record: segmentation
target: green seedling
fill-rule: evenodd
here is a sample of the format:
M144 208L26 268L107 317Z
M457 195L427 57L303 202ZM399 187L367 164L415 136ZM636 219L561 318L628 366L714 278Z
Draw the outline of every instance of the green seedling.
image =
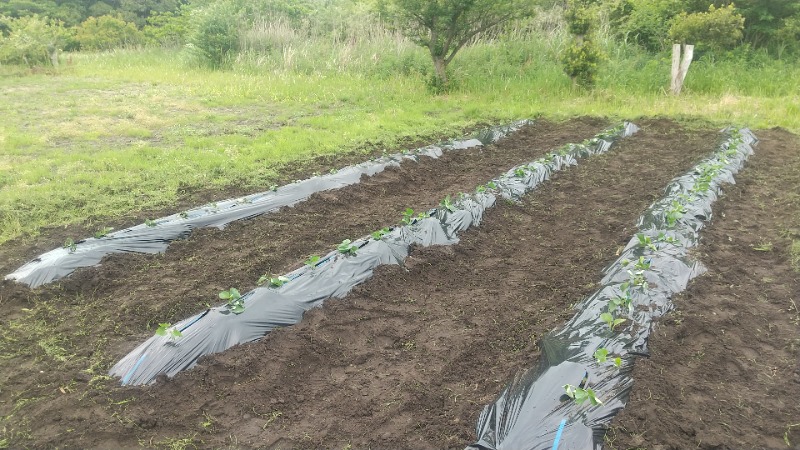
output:
M486 185L487 188L491 189L495 189L497 188L497 184L493 181L489 181Z
M628 289L622 290L622 294L615 297L610 300L608 308L609 312L615 311L619 308L625 308L629 310L629 312L633 310L632 302L632 298Z
M110 227L105 227L95 232L94 237L99 239L106 236L110 232L114 229Z
M76 243L73 238L67 238L63 244L63 248L68 249L69 254L70 253L74 253L76 251L77 247Z
M605 348L600 348L595 351L593 356L598 363L602 364L606 362L609 353L607 349Z
M181 212L179 215L181 218L186 219L189 217L188 212Z
M640 270L626 270L629 276L629 280L628 282L630 286L636 287L645 292L648 288L648 283L644 275L644 271Z
M318 255L312 255L303 263L307 266L313 269L315 268L317 264L320 260L320 256Z
M664 232L661 232L656 239L657 242L664 242L669 243L674 245L679 243L678 239L671 237L666 236Z
M228 290L219 292L219 298L227 301L227 306L229 310L235 314L240 314L245 311L244 301L239 291L235 288L231 288Z
M337 169L333 168L329 171L329 174L335 174L337 173Z
M150 219L146 219L145 221L145 225L148 227L153 227L157 226L157 224L155 220Z
M450 195L448 195L440 202L440 206L444 208L448 211L452 213L456 211L457 209L453 202L452 201Z
M640 256L634 266L636 270L642 271L649 270L651 266L651 263L649 259L646 259L642 256Z
M486 192L487 189L486 186L482 185L479 185L476 189L476 193L482 193Z
M514 175L519 178L523 178L526 174L525 170L522 168L518 168L514 171Z
M159 323L159 326L156 331L155 334L159 336L166 336L169 334L170 339L175 339L183 336L181 331L176 328L171 329L173 330L167 330L173 325L170 323Z
M287 277L283 276L277 276L273 275L271 277L265 274L261 276L257 282L257 285L262 285L268 282L270 287L278 288L289 282L291 280Z
M382 228L382 229L372 232L371 235L375 240L380 240L386 235L391 232L390 228L386 227Z
M274 192L277 191L278 187L278 185L274 184L269 187L269 190Z
M419 219L424 219L430 217L429 213L425 212L419 212L416 218Z
M592 389L585 389L568 384L563 386L567 396L574 400L577 405L580 405L589 400L592 405L602 405L602 401L596 397L596 395Z
M600 364L605 363L608 359L609 351L605 348L599 348L593 355L596 361ZM612 362L618 369L621 365L621 357L615 357Z
M669 208L666 212L665 216L667 223L668 227L674 227L677 223L683 216L686 210L684 205L683 205L677 200L673 200Z
M650 237L645 235L641 233L636 234L640 246L644 247L653 251L657 251L657 248Z
M623 318L616 318L610 313L606 312L601 314L600 317L601 320L606 323L612 333L613 333L618 326L627 320Z
M408 208L402 213L401 222L402 223L406 225L410 225L412 223L414 214L414 210L410 208Z
M345 239L337 246L337 250L341 253L347 255L356 255L358 247L355 245L353 245L350 239Z

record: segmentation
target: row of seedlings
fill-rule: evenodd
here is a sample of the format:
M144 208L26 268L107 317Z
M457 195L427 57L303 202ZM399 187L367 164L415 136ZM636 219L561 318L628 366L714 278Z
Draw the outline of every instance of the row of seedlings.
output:
M637 225L639 231L630 241L618 259L607 268L599 289L575 307L579 312L560 330L549 334L541 341L542 354L539 365L518 374L491 404L483 409L476 426L477 441L469 449L502 449L583 448L602 448L606 426L626 402L633 382L631 374L636 356L647 356L647 342L653 320L672 309L671 297L684 290L691 279L704 272L704 267L689 255L689 250L698 244L699 232L711 218L713 204L725 183L734 183L734 176L752 153L757 140L749 130L725 129L728 137L713 154L684 175L673 180L666 189L664 197L652 204L640 218Z
M147 384L163 373L170 377L194 365L200 356L220 352L238 344L257 340L276 328L291 325L300 321L304 312L330 298L342 298L355 286L367 280L378 266L386 264L403 264L413 244L425 246L454 244L458 242L457 233L481 222L484 211L494 205L498 196L512 200L535 188L555 172L576 164L578 159L607 151L615 140L635 133L638 129L634 124L623 123L579 144L570 144L547 156L512 169L500 177L477 188L474 194L462 194L454 198L446 197L438 208L417 214L411 209L406 210L399 226L378 230L370 236L342 242L337 250L323 256L313 255L307 259L304 267L280 276L265 274L261 279L262 286L243 295L234 287L219 294L226 304L212 308L174 325L166 323L160 325L157 333L118 362L110 371L110 375L121 377L122 384Z
M115 232L108 228L101 229L93 237L77 241L68 238L62 248L58 248L41 255L4 277L36 288L69 275L77 269L97 265L105 255L117 253L145 253L152 254L165 252L172 241L185 238L196 228L211 227L223 228L231 222L250 218L276 211L285 206L291 206L308 198L314 193L336 189L359 183L362 175L373 176L388 168L398 166L405 160L419 161L421 157L439 158L446 151L467 149L492 143L532 122L524 119L507 126L491 128L480 132L473 138L453 141L438 146L434 145L396 154L386 154L373 160L332 171L328 174L317 174L306 180L299 180L281 187L273 184L268 191L218 202L157 219Z

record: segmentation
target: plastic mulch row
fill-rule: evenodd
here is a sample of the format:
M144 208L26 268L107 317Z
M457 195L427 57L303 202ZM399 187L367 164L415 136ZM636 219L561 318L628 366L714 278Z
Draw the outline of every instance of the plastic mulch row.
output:
M224 228L229 223L262 215L299 202L318 192L336 189L358 183L363 175L372 176L383 171L388 167L397 166L404 160L418 160L422 156L438 158L446 151L467 149L495 142L532 121L524 120L506 126L487 129L477 133L475 138L454 141L438 146L427 146L413 151L383 156L370 161L346 167L332 173L297 181L273 190L219 202L158 219L100 237L88 238L42 254L4 278L37 287L67 276L79 268L93 266L100 263L104 256L116 253L163 253L172 241L187 237L195 228L210 227Z
M561 330L550 333L541 341L542 354L539 365L517 375L492 404L484 408L476 427L477 441L467 449L512 449L517 450L602 448L606 426L627 401L633 381L631 375L635 358L647 355L647 342L653 319L660 317L672 308L671 297L684 290L691 279L706 271L702 265L689 256L689 249L697 245L700 231L711 218L713 204L725 183L734 183L734 176L752 153L757 140L749 130L726 129L730 136L713 154L684 175L673 180L666 189L664 197L651 205L637 222L639 233L632 238L618 259L605 270L600 289L575 307L579 311Z
M481 222L484 211L495 204L497 196L514 199L535 188L550 177L552 173L577 163L578 159L607 151L615 140L635 133L639 128L626 122L580 144L570 144L547 156L512 169L500 177L478 188L474 194L464 194L447 205L427 212L421 216L404 218L405 223L377 236L361 238L352 243L354 252L333 251L315 263L284 275L275 285L257 288L227 303L207 310L175 325L148 339L111 368L110 375L120 377L123 385L137 385L151 383L162 373L170 377L194 365L201 356L223 351L235 345L257 340L276 328L291 325L300 321L305 311L321 304L328 298L342 298L355 286L367 280L378 266L384 264L403 264L412 244L427 246L458 243L457 233Z

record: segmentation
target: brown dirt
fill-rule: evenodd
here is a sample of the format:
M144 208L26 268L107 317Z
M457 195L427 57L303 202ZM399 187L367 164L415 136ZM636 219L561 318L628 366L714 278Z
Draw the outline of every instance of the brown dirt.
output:
M735 186L725 188L726 195L714 205L715 218L703 234L698 257L709 267L709 272L693 282L685 292L674 300L677 309L659 323L650 340L651 359L638 361L632 374L635 381L630 403L616 420L607 436L610 448L687 449L729 449L800 448L800 365L800 273L792 268L790 251L792 240L800 241L800 148L797 137L780 129L757 132L761 141L745 170L739 175Z
M123 388L103 377L108 367L153 332L153 323L180 319L214 301L216 292L231 286L248 290L263 271L281 273L312 253L325 252L346 237L353 238L396 222L404 207L431 208L445 195L469 190L518 163L531 160L563 143L580 141L608 125L603 120L579 119L560 124L541 121L494 146L403 166L339 191L321 194L293 208L217 231L204 230L159 256L112 256L101 267L83 270L60 283L33 291L6 282L1 286L0 405L0 441L11 447L116 448L156 447L305 448L462 448L474 438L474 423L483 405L491 401L515 371L533 364L538 357L537 338L572 316L570 306L595 288L603 269L632 235L637 216L660 194L664 185L713 149L720 135L713 131L690 130L665 120L645 121L641 133L621 142L610 154L594 157L558 175L518 204L501 203L488 212L481 227L462 233L462 242L452 247L415 248L405 268L385 267L347 297L310 312L299 325L276 331L263 340L205 358L196 368L150 387ZM737 429L749 425L744 419L727 423Z

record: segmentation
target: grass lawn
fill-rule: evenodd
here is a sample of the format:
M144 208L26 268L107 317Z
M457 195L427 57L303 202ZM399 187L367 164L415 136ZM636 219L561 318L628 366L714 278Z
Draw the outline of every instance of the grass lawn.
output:
M800 93L790 85L778 88L758 87L759 80L770 75L769 68L741 73L743 78L729 87L714 81L720 77L731 79L729 69L698 65L688 77L686 95L673 97L656 88L643 87L637 78L662 68L649 65L642 72L611 63L594 92L575 91L556 65L526 64L511 69L512 74L494 77L492 61L484 61L485 75L475 75L479 69L466 65L457 69L463 84L449 95L429 95L422 76L397 74L367 75L345 71L316 72L257 70L241 67L221 72L188 67L177 53L164 50L130 51L101 54L73 54L71 63L56 73L23 74L7 68L0 75L0 212L0 244L13 239L34 237L45 227L78 223L102 228L104 221L145 209L162 208L176 201L182 191L235 185L262 191L276 180L281 167L298 164L316 155L396 147L409 139L434 139L445 136L455 137L474 125L541 116L557 119L581 115L593 115L632 119L643 116L667 116L687 121L700 120L720 125L735 124L754 128L780 126L800 132ZM478 61L489 48L465 49L464 61ZM781 79L791 78L791 73L780 73ZM663 66L664 81L669 67Z

